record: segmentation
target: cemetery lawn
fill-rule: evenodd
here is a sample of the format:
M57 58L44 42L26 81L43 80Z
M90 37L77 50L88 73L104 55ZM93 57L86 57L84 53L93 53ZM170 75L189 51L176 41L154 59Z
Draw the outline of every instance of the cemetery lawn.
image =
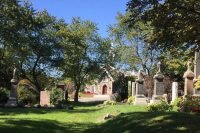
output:
M102 107L95 104L86 104L80 103L75 105L74 106L74 110L58 109L53 109L15 108L0 108L0 132L3 133L141 133L145 132L151 133L160 132L164 133L181 132L200 132L200 114L190 113L169 112L163 113L154 113L146 112L144 107L140 106L126 105L120 105L108 106ZM108 112L116 117L107 121L103 120L104 117Z

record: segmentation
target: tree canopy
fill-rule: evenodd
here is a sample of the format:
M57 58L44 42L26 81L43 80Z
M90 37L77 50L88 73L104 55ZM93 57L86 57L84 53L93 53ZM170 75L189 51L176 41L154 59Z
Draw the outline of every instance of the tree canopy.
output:
M163 0L165 1L157 0L130 0L127 5L127 11L131 14L127 23L130 27L134 27L137 22L141 21L145 23L149 22L151 24L153 32L147 36L146 35L146 40L150 43L154 45L156 47L164 50L168 50L173 49L178 47L182 49L193 49L193 50L199 47L200 43L200 24L199 26L200 18L200 1L188 0Z

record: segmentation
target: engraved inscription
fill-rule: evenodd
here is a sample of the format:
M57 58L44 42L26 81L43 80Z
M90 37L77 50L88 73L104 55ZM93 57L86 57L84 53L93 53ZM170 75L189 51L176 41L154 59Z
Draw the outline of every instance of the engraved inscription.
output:
M156 85L156 95L163 95L164 93L164 84L161 82L157 82Z
M138 84L138 92L139 96L140 94L144 94L144 89L143 84Z

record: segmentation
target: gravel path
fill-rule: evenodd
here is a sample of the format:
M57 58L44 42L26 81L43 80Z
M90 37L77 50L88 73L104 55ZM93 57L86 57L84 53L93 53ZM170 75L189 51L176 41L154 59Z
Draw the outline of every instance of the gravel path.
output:
M109 100L109 95L94 95L94 97L90 98L79 98L79 102L90 102L103 101Z

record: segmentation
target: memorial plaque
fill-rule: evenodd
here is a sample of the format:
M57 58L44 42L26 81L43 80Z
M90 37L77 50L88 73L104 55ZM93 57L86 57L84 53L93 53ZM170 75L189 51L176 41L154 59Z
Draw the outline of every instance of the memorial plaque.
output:
M137 86L138 86L137 90L138 88L138 95L143 95L144 93L144 89L143 84L139 84L138 82Z
M164 86L163 82L157 82L156 85L156 95L163 95L164 93Z

